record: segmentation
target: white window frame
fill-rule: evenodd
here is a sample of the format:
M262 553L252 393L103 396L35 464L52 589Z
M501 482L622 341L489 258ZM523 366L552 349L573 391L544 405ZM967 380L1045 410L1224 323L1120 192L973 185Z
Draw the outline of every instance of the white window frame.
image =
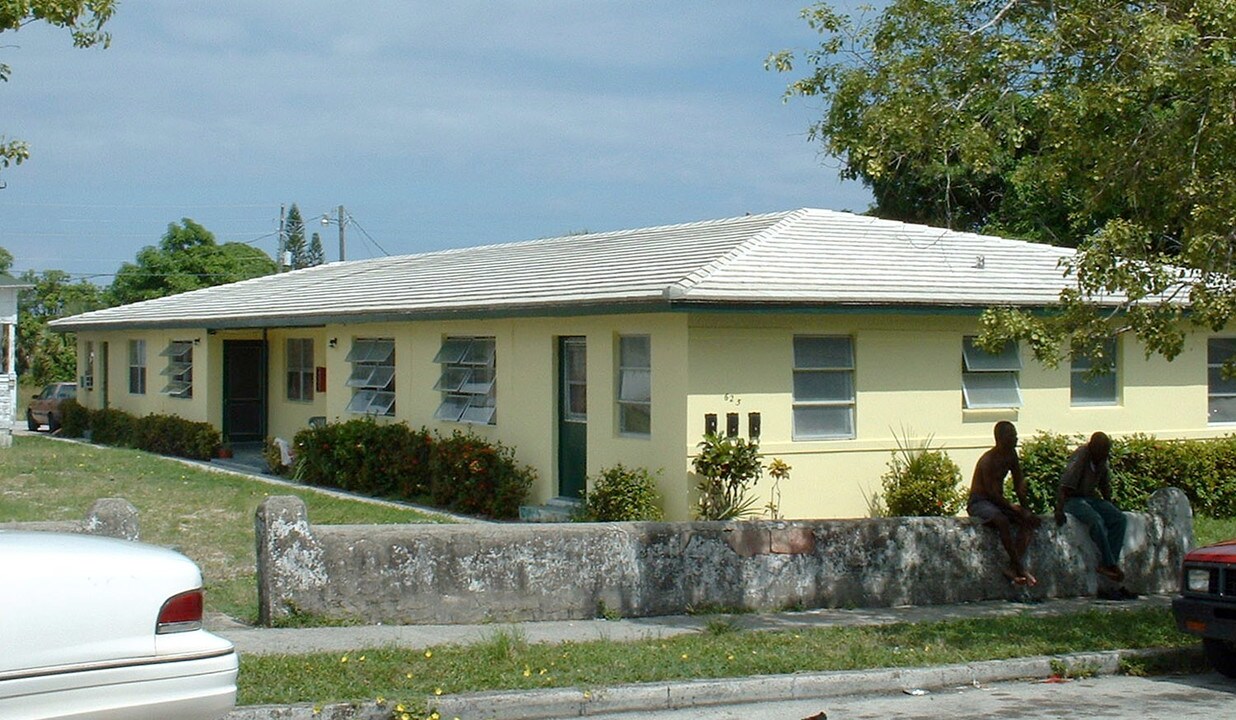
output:
M131 395L146 395L147 388L146 343L144 339L129 339L128 344L129 374L128 388Z
M792 372L792 439L797 441L853 439L856 435L856 418L855 345L853 337L849 335L802 334L792 336L793 367ZM804 418L808 413L836 409L843 409L844 427L822 432L808 432ZM832 376L844 378L843 387L848 385L848 392L837 393L837 397L808 396L805 392L809 379L814 376ZM824 358L815 362L810 356L813 354L807 344L818 341L829 343L845 342L844 351L840 353L825 349L820 355Z
M393 338L354 338L345 362L351 363L351 374L345 385L352 389L352 397L345 410L354 414L391 417L395 415L395 347Z
M963 406L968 409L1020 408L1023 403L1020 387L1020 372L1022 368L1018 343L1012 340L1008 341L999 353L990 353L975 345L976 336L963 336L962 384ZM1004 394L994 399L984 399L983 395L990 392Z
M443 368L433 389L441 393L442 400L434 415L435 420L467 424L496 425L496 344L494 336L448 336L443 339L441 347L433 360Z
M650 335L620 335L618 339L618 375L615 402L618 409L618 426L620 434L635 437L650 437L652 426L652 352ZM647 417L647 429L635 426L634 419ZM642 344L643 348L637 348L636 344ZM643 359L646 364L638 364Z
M191 399L193 395L193 360L194 340L172 340L160 355L167 358L167 365L161 373L168 377L168 383L160 393L179 399Z
M587 423L587 349L585 337L570 337L561 339L564 344L564 366L561 372L561 381L562 419L568 422ZM569 358L573 351L578 351L583 354L582 362L572 362ZM582 377L572 377L568 370L578 370ZM581 401L582 411L575 403L576 399Z
M1104 350L1111 362L1110 371L1091 376L1090 372L1093 364L1089 357L1072 358L1070 365L1070 400L1072 406L1109 406L1118 405L1120 396L1118 350L1117 338L1113 337L1108 339ZM1089 388L1093 395L1099 395L1098 391L1104 391L1104 394L1096 399L1087 398L1080 393Z
M1207 344L1207 360L1208 378L1207 397L1208 401L1207 416L1207 423L1227 425L1236 423L1236 377L1222 378L1222 369L1226 360L1236 355L1236 337L1209 337ZM1224 413L1222 406L1230 406L1232 411Z
M290 402L310 403L314 401L315 381L315 373L314 342L312 338L287 338L285 344L286 388L285 386L286 399Z
M95 364L94 341L85 341L85 354L84 373L81 379L80 384L81 389L88 390L92 390L94 383L94 370Z

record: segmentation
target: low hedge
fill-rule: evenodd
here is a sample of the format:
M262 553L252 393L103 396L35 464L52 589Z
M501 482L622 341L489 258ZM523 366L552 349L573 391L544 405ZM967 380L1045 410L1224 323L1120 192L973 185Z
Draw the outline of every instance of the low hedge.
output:
M69 437L84 437L88 432L91 441L99 444L133 448L160 454L203 460L207 460L215 456L222 444L221 434L208 423L189 421L177 416L153 414L141 417L113 408L90 410L73 401L67 401L61 405L64 416L60 434Z
M67 399L61 402L60 410L61 416L60 433L62 437L81 438L89 428L90 416L90 410L73 399Z
M1178 487L1187 495L1195 512L1213 517L1236 517L1236 436L1196 440L1160 440L1151 435L1136 434L1124 437L1113 437L1110 463L1112 470L1113 500L1124 509L1143 510L1151 493L1163 487ZM1030 509L1037 513L1050 513L1054 508L1058 481L1072 452L1086 440L1086 436L1040 433L1021 443L1021 465L1027 481Z
M398 423L378 423L368 417L306 428L297 433L293 442L295 450L294 475L302 482L381 497L419 501L459 512L499 518L516 518L536 476L533 468L516 463L513 449L499 443L493 444L473 434L456 432L447 437Z

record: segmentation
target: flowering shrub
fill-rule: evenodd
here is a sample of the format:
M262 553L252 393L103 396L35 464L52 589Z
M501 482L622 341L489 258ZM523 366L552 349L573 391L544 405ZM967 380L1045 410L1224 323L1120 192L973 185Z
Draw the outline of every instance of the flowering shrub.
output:
M426 429L413 430L403 423L378 424L371 417L302 429L294 438L296 477L307 484L334 487L350 491L382 497L405 499L420 499L429 494L429 458L433 445L433 438Z
M966 496L961 487L961 471L942 449L931 449L929 437L913 448L908 442L898 439L898 449L893 452L888 471L882 477L883 494L878 500L887 516L955 516L961 508Z
M534 468L516 464L513 449L498 443L493 444L473 434L454 431L450 437L439 437L434 444L430 459L431 476L430 495L435 505L466 513L501 518L517 518L519 509L536 477Z

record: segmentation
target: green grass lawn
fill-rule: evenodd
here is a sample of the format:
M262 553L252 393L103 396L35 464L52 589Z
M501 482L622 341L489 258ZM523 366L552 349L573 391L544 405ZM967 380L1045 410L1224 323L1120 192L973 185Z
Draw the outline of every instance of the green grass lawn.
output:
M1194 520L1194 533L1196 545L1200 547L1221 541L1236 538L1236 518L1212 518L1197 516Z
M64 442L44 437L15 436L13 448L0 452L0 522L44 520L81 520L96 498L124 497L138 509L142 541L174 548L198 562L204 575L208 611L221 612L246 622L256 622L257 613L255 566L254 512L266 496L296 494L306 501L310 522L324 524L381 524L435 521L417 511L331 497L298 488L282 488L245 477L207 470L144 452Z
M708 632L665 639L633 642L598 641L558 644L528 644L518 631L496 626L489 640L473 646L446 645L425 650L361 649L347 653L294 656L242 656L239 704L290 703L312 698L315 703L384 699L405 704L411 712L424 712L423 698L436 694L506 689L519 690L564 687L594 688L629 683L887 667L924 666L1004 658L1144 647L1182 647L1196 644L1196 639L1178 632L1167 609L1113 609L1050 617L1027 616L870 627L840 627L796 631L745 631L721 620L710 623ZM1130 672L1144 672L1147 668L1131 667Z

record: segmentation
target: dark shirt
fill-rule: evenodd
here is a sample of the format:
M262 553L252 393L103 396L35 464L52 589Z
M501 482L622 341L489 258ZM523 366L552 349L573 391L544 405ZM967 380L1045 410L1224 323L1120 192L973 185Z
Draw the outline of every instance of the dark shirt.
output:
M1070 490L1070 496L1090 498L1102 498L1110 495L1110 469L1107 459L1097 464L1090 459L1089 445L1082 445L1072 454L1066 467L1060 478L1060 486Z

